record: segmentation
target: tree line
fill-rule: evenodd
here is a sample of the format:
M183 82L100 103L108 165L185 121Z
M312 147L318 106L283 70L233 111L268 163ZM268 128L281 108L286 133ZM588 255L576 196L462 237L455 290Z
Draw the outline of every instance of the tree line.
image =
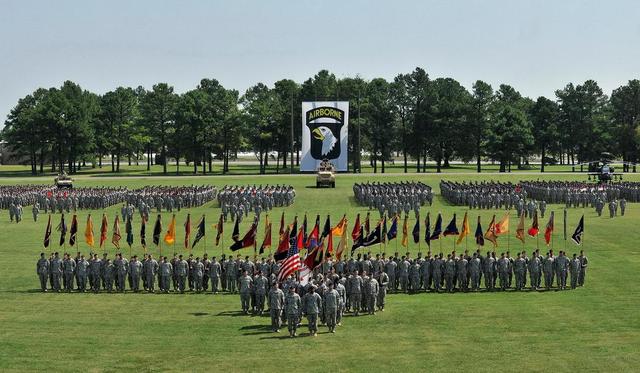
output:
M222 161L222 173L229 172L229 162L239 151L253 151L259 163L262 174L274 160L278 171L299 163L301 139L301 102L319 100L350 100L349 157L351 170L361 170L362 155L366 153L373 172L383 172L391 158L401 157L404 171L426 172L427 160L435 162L437 173L448 166L453 159L476 163L477 171L481 173L483 160L498 162L502 172L525 167L533 156L542 158L541 171L550 163L571 164L600 159L601 152L609 152L627 162L637 162L640 137L640 81L635 79L616 89L608 97L593 79L577 85L570 83L555 92L555 98L539 97L535 100L521 95L513 86L503 84L495 88L480 79L468 90L453 78L431 78L423 68L417 68L410 73L397 75L391 82L381 78L366 80L359 77L338 78L325 69L300 84L290 79L279 80L271 87L259 82L241 95L237 90L224 88L216 79L202 79L196 88L178 95L168 83L158 83L149 89L121 87L101 95L84 90L76 83L67 80L61 87L41 88L20 99L8 116L0 136L15 154L29 160L32 174L43 173L48 166L53 171L76 172L81 166L102 167L104 157L110 158L111 172L119 172L121 162L136 163L146 158L148 170L152 164L161 164L166 175L169 159L183 161L195 173L212 173L214 158Z

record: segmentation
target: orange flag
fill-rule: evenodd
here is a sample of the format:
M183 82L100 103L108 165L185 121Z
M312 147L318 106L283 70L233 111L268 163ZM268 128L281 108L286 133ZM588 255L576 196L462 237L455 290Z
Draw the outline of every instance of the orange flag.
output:
M518 238L524 245L525 241L525 223L524 212L522 212L520 218L519 223L516 230L516 238Z
M93 224L92 219L90 213L87 218L86 228L84 234L86 244L92 248L94 247L94 241Z
M176 238L176 221L175 214L174 214L170 223L168 227L168 229L165 235L164 240L168 245L170 245L174 243Z
M488 241L492 242L494 246L497 246L497 236L495 230L495 225L496 227L495 220L495 215L493 215L492 219L486 232L484 236Z
M346 224L346 215L343 215L342 219L340 220L336 226L331 229L331 233L332 235L341 236L345 228Z
M106 215L107 214L103 214L101 225L101 231L100 229L101 234L100 237L100 247L102 248L107 237L108 223Z

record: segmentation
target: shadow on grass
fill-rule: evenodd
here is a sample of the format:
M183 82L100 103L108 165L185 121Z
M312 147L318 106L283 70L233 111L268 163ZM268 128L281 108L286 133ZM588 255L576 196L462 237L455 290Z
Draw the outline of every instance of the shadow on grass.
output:
M188 314L196 317L202 316L206 316L210 314L207 312L192 312L194 313L190 313Z
M223 311L218 313L214 316L221 316L223 317L228 316L235 317L248 316L241 311Z

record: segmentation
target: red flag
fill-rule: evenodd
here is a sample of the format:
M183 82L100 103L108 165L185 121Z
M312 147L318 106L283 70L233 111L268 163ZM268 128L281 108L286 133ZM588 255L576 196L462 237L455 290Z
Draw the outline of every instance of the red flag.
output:
M265 248L270 248L272 243L271 242L271 222L268 222L266 227L264 239L259 251L260 254L264 253Z
M233 251L237 251L237 250L256 245L257 223L257 219L255 219L249 230L241 240L235 242L230 248Z
M285 228L285 224L284 211L283 211L281 216L279 232L280 240L282 240L282 236L284 232Z
M551 241L553 230L554 232L554 212L552 211L550 215L550 217L545 230L545 234L544 235L546 244L549 245Z
M319 216L318 216L315 223L314 227L311 232L308 236L305 246L307 250L312 250L318 245L319 241Z
M319 259L318 261L317 259L318 255L317 255L321 248L322 247L318 246L317 247L307 254L307 255L303 262L310 270L312 270L317 267L320 263Z
M301 227L297 236L296 243L296 248L299 250L304 248L304 227Z
M282 253L282 252L286 253L288 250L290 246L289 235L290 228L291 227L287 226L282 235L281 233L280 238L278 246L276 253Z
M333 256L334 252L333 245L333 235L331 234L329 234L327 243L326 252L327 253L328 253L330 257Z
M358 239L360 235L360 231L361 227L360 226L360 215L358 212L356 219L355 224L351 233L351 234L353 241L359 240Z
M539 231L539 227L537 209L534 213L533 220L531 228L529 228L528 233L530 236L534 237L538 235Z

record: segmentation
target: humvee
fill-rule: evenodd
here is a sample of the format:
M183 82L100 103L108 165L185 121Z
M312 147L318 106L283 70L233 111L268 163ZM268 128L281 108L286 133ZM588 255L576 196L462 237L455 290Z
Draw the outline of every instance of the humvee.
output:
M72 185L73 179L66 174L67 173L63 171L62 173L57 176L54 180L55 184L58 188L72 188Z
M317 171L316 183L316 187L319 188L323 186L327 186L335 189L335 168L328 159L324 159L319 165Z

